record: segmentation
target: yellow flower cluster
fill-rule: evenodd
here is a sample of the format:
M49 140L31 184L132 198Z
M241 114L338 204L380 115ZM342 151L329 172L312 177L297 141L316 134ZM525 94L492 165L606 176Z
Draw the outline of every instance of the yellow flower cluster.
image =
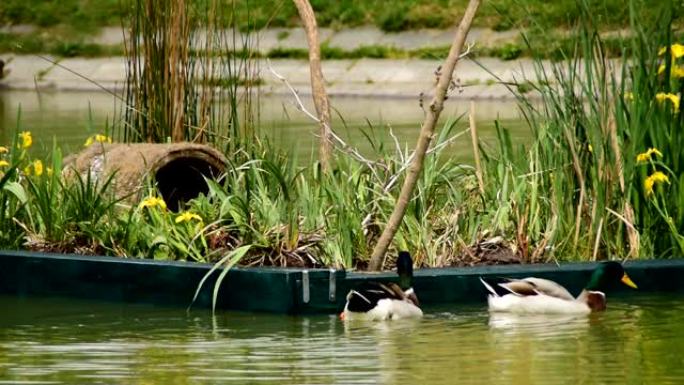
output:
M201 223L203 221L202 217L196 214L186 211L177 216L174 223L191 222L189 221L195 220Z
M107 135L98 134L87 138L84 144L85 148L93 144L94 143L112 143L112 141L111 137L105 136Z
M670 184L669 179L663 172L657 171L651 175L647 177L644 181L644 186L645 196L649 196L653 194L653 187L658 184L666 183Z
M3 159L0 159L0 167L5 167L9 166L9 162ZM9 152L8 148L3 146L0 146L0 154L5 154Z
M162 198L155 197L153 196L149 196L142 201L140 205L140 208L146 208L144 207L150 208L159 207L163 210L166 210L167 206L165 202Z
M19 138L21 142L19 143L19 147L23 149L27 149L30 148L33 142L31 132L27 131L24 131L19 134Z
M23 169L24 173L27 176L32 174L36 176L40 176L42 175L44 170L42 161L40 160L35 160Z
M684 78L684 67L676 64L676 60L684 56L684 45L676 43L670 46L671 57L672 63L670 69L670 75L675 78ZM659 75L665 72L666 66L664 63L659 66L658 71ZM659 57L660 56L664 55L667 50L667 47L661 47L658 53Z
M656 100L660 103L664 103L664 102L669 100L672 104L675 112L679 112L680 98L678 95L670 93L664 93L660 92L662 93L657 93L655 96Z
M636 158L636 162L641 163L646 162L650 160L653 154L654 154L659 157L663 156L661 152L656 148L649 148L646 152L638 154Z
M676 43L670 46L670 50L673 58L679 58L684 56L684 45ZM659 57L660 56L664 55L667 50L667 47L661 47L658 53Z
M672 77L677 78L684 78L684 67L673 64L671 67L670 73ZM665 64L661 64L658 68L657 72L659 75L665 72L666 67Z

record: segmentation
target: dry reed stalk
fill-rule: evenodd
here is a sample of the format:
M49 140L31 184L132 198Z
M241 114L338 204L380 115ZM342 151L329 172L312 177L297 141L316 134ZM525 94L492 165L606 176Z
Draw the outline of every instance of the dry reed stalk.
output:
M126 121L132 137L125 137L124 140L141 140L149 142L159 141L168 136L175 141L184 141L187 123L186 108L186 98L192 72L189 66L190 24L186 0L169 0L163 1L139 0L128 48L128 73L127 86L129 105Z
M623 208L624 218L628 226L627 227L629 246L630 252L629 250L628 257L631 258L637 258L639 254L640 246L640 237L638 232L633 224L635 222L633 209L630 203L626 201Z
M204 16L196 11L188 0L135 0L130 30L125 42L127 61L126 106L122 139L127 142L164 142L169 139L176 142L190 140L197 142L205 142L210 139L217 140L224 137L221 133L220 114L215 99L219 92L214 81L233 79L235 74L214 56L216 49L224 49L220 44L228 41L217 37L221 14L218 0L207 2ZM206 27L206 40L203 47L196 48L197 42L193 35L202 21Z
M481 165L480 154L478 145L479 141L478 136L475 119L475 102L471 100L470 108L469 121L473 150L474 159L476 170L476 175L481 195L485 195L485 191L483 177L483 171Z
M202 52L198 53L200 66L203 79L214 78L215 74L215 61L213 57L213 53L215 48L216 32L218 28L217 18L218 16L218 7L217 0L212 0L210 4L206 22L206 36ZM211 116L212 106L214 102L214 86L209 82L202 82L200 86L198 112L199 115L197 123L196 132L192 138L192 142L206 142L208 138L208 133L211 122Z
M595 261L597 260L598 248L599 248L602 231L602 230L604 219L605 218L601 217L598 227L592 256L592 260Z
M185 110L184 106L187 82L189 76L188 69L188 50L190 43L189 28L187 16L187 8L184 0L176 0L171 2L171 22L167 24L170 29L168 32L170 38L169 59L167 63L168 79L168 88L172 95L171 106L169 111L170 115L168 119L172 129L171 133L172 141L179 142L185 140Z
M580 194L576 212L575 230L573 240L573 244L576 248L578 240L581 224L581 220L585 196L586 193L585 188L585 182L583 173L577 153L574 144L572 136L567 126L564 131L573 160L573 167L580 184Z
M434 133L434 129L442 110L445 97L451 83L454 71L476 12L480 4L480 0L470 0L466 10L457 30L447 58L442 68L442 72L438 81L433 98L427 110L417 143L414 157L403 185L395 207L381 236L372 253L368 269L377 271L382 268L386 252L400 225L406 210L414 188L422 169L425 156Z
M624 171L624 163L617 133L614 111L611 104L610 113L608 123L608 132L609 134L611 147L615 156L615 171L619 178L620 191L624 194L626 190ZM629 246L629 252L628 257L633 258L637 258L640 246L640 241L638 232L632 224L634 223L634 213L629 200L625 200L623 208L623 219L629 223L626 227L627 231Z

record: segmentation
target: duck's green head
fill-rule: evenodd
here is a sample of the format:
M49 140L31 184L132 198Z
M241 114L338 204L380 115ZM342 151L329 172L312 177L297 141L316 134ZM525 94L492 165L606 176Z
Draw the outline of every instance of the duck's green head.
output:
M624 270L623 266L619 263L614 261L601 262L593 273L589 282L585 289L592 290L604 291L620 282L636 290L637 286L629 277Z
M399 276L399 284L402 290L406 290L412 287L413 269L413 262L409 252L405 251L400 251L396 262L397 268L397 273Z

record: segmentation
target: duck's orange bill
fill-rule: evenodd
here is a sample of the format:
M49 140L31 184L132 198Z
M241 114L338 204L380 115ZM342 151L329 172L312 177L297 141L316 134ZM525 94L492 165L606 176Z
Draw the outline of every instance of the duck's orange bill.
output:
M630 287L635 289L639 288L637 286L630 278L625 272L621 280L621 282Z
M339 315L340 320L344 321L345 319L345 313L343 312L342 311Z

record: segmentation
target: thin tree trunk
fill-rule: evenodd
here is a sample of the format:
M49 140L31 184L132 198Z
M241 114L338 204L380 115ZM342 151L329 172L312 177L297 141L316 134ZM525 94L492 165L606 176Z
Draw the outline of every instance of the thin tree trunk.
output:
M328 171L331 155L330 126L330 111L329 100L325 88L325 81L322 73L320 47L318 36L318 30L314 12L308 0L293 0L296 6L305 29L309 48L309 58L311 82L313 98L319 122L320 131L319 160L324 171Z
M369 265L369 270L381 270L385 254L401 223L418 178L421 172L426 153L434 133L434 129L443 108L443 103L447 92L452 81L452 76L476 12L480 4L480 0L470 0L462 20L459 25L447 58L445 62L435 90L435 94L431 102L422 125L413 160L403 185L394 210L386 226L373 251Z

